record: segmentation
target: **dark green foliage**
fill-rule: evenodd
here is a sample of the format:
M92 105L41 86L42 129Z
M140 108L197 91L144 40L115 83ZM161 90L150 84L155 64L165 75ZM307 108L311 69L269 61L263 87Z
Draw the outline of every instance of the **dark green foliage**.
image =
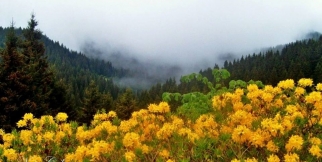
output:
M318 63L322 55L322 40L311 39L310 40L306 40L294 42L287 45L280 51L276 50L272 50L268 51L264 54L260 53L247 56L243 59L234 60L233 63L226 61L224 66L231 74L231 79L239 79L247 81L252 79L253 80L261 80L263 83L268 84L276 85L281 80L288 79L292 79L297 80L304 77L307 78L313 78L315 82L320 82L319 78L322 74L319 67Z
M79 111L78 112L79 122L85 123L89 124L93 117L98 111L102 111L107 112L109 111L111 107L107 107L111 105L112 101L112 97L108 94L104 94L100 93L98 87L94 81L92 80L89 85L90 86L86 87L84 94L84 98L82 99L83 105Z
M27 27L23 32L23 37L21 40L16 34L13 25L11 27L6 37L6 42L4 47L1 51L0 78L0 111L1 119L0 124L5 130L9 130L15 127L17 121L26 113L30 112L37 116L48 114L53 115L59 111L63 110L68 113L72 112L66 100L66 90L62 83L56 83L53 73L49 68L45 54L45 49L43 43L39 41L42 35L40 30L36 29L37 22L32 15Z
M28 82L30 78L26 73L25 68L25 64L23 60L23 56L20 52L18 47L19 43L18 38L15 34L13 25L12 25L6 37L5 48L1 50L1 59L2 61L0 65L0 122L0 126L6 130L10 130L16 120L15 115L19 115L19 107L23 106L28 104L28 100L25 100L23 95L28 91Z
M40 31L34 30L37 25L33 15L26 30L25 39L21 40L16 36L13 25L11 27L6 38L5 48L1 50L1 63L0 82L1 92L0 96L1 102L0 108L1 112L1 127L7 130L11 129L24 113L31 112L39 115L48 109L48 104L47 100L51 90L49 86L52 80L51 73L47 71L47 65L46 60L41 59L44 54L44 47L38 41Z
M136 100L134 95L131 89L126 89L126 91L119 95L116 101L115 106L115 110L117 114L120 119L128 119L130 118L133 111L137 110L136 104Z
M23 56L23 60L25 64L24 68L29 77L29 79L27 83L28 87L28 91L22 95L27 102L24 106L19 108L29 108L29 111L34 113L34 115L39 116L43 114L50 114L49 107L49 99L52 90L51 87L54 83L54 77L52 71L49 70L47 61L45 55L45 48L42 42L40 42L41 36L42 34L40 30L36 29L36 27L38 24L36 20L34 19L34 15L33 15L28 23L28 27L24 30L23 34L24 38L21 44L21 48ZM57 107L53 107L51 108L56 109Z

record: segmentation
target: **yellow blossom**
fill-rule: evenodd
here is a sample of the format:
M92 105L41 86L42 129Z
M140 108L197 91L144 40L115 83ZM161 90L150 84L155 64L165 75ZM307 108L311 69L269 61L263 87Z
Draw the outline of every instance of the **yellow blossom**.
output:
M172 120L172 125L176 128L174 129L178 129L182 127L183 127L184 123L184 121L180 118L179 118L176 116L172 116L173 122Z
M320 125L322 125L322 118L321 118L318 123Z
M136 158L136 156L133 151L129 151L125 153L125 159L129 162L133 162Z
M273 154L272 154L267 158L267 162L280 162L280 160L278 156Z
M278 145L277 147L273 141L269 141L266 146L267 150L271 151L272 152L278 152L279 150Z
M14 138L14 135L9 133L7 133L2 136L4 143L4 147L6 148L12 145L11 144L11 143Z
M38 126L34 125L32 128L32 131L37 134L39 134L41 132L42 128L42 126Z
M65 162L75 162L75 154L71 153L67 153L65 156L65 160L64 158Z
M135 148L140 146L141 145L140 141L140 137L137 133L131 132L130 133L126 133L126 134L123 139L123 145L127 148Z
M273 101L274 95L273 95L270 93L263 93L261 97L262 97L262 98L265 102L269 103Z
M49 115L43 115L45 116L41 116L40 122L46 124L44 123L49 124L56 124L53 117Z
M321 92L318 92L314 91L312 92L308 95L305 97L305 99L306 103L310 103L314 104L314 103L322 100L322 97Z
M309 87L313 85L313 80L308 78L303 78L298 81L298 86L305 87L309 86Z
M218 95L219 96L214 96L212 99L212 104L213 108L215 108L217 110L221 110L221 108L225 107L226 103L227 102L225 102L220 99L222 97Z
M284 109L290 114L291 114L297 111L299 109L294 105L286 105L288 106Z
M149 146L148 146L144 144L141 146L141 149L144 154L147 154L151 151L150 150Z
M296 96L304 95L305 91L305 89L301 87L296 87L295 91L294 92Z
M318 83L316 86L316 90L318 91L322 91L322 83Z
M240 110L244 108L244 104L241 102L235 102L237 103L233 103L233 107L234 111L236 111Z
M175 129L173 125L170 123L164 123L163 127L157 132L157 137L158 139L162 139L166 140L171 136Z
M285 154L284 157L284 161L287 162L298 162L300 160L298 155L295 153L287 153L289 154Z
M301 149L304 142L302 137L298 135L292 135L289 140L285 146L286 150L289 152L295 149L295 150L299 150Z
M244 95L244 90L240 88L237 88L234 93L237 95L240 95L238 96Z
M279 108L281 108L283 105L284 104L282 99L276 99L274 103L274 107L275 106Z
M248 158L244 161L247 162L258 162L258 160L257 159L253 157L254 158Z
M75 152L74 155L75 153L74 157L75 159L73 160L78 161L83 161L83 160L86 156L89 149L85 146L82 145L77 147Z
M165 149L164 149L158 153L160 154L159 155L165 159L168 159L170 155L169 151Z
M237 111L233 114L230 117L231 120L234 124L250 126L251 125L254 118L252 114L252 113L247 112L243 110L239 110Z
M23 144L27 146L28 145L31 143L31 138L33 134L33 132L29 130L21 130L20 135L20 139L22 140Z
M269 93L274 93L274 87L271 85L265 85L264 90L264 92Z
M59 112L56 116L55 119L56 117L56 121L61 122L63 122L67 120L68 116L66 113Z
M60 142L62 138L66 137L65 136L65 133L62 131L58 131L55 136L55 141Z
M121 121L121 123L119 127L120 130L125 133L125 132L129 132L132 128L138 125L138 121L135 119L131 118L131 119L124 121L125 120Z
M170 111L170 108L167 102L160 102L159 105L154 104L150 104L148 107L148 110L153 113L166 113Z
M109 111L108 114L109 119L110 118L114 118L118 116L117 115L115 111Z
M284 128L277 120L269 118L266 118L262 120L261 125L263 129L268 130L271 134L271 135L275 137L275 136L279 135L277 134L279 133L283 134L284 132Z
M294 126L293 122L289 119L288 120L287 116L283 119L282 124L282 125L286 131L290 131Z
M317 157L318 158L322 157L322 151L318 145L313 145L309 150L309 151L312 155Z
M32 120L33 118L33 114L31 113L26 113L23 117L24 120Z
M3 155L10 161L16 161L18 156L18 155L15 150L10 148L11 149L5 149Z
M108 119L108 115L105 113L96 113L93 118L95 122L96 120L97 122L100 121L104 121Z
M285 80L281 81L278 83L278 87L282 88L283 89L293 89L294 85L294 80L290 79Z
M169 159L165 162L175 162L175 160Z
M237 142L238 143L243 143L247 141L250 137L251 135L251 131L246 126L242 125L238 125L233 131L232 136L233 141Z
M161 110L161 113L165 113L170 112L170 108L167 102L161 102L160 101L159 106Z
M33 162L42 162L43 161L42 158L38 155L33 155L29 157L28 160L28 161Z
M258 90L258 86L255 84L251 84L247 86L247 90L250 92L257 91Z
M311 138L309 139L311 140L309 140L312 145L320 145L321 144L321 140L319 138L315 137Z
M260 131L255 131L257 132L254 132L251 136L250 140L251 144L255 146L256 147L264 147L265 138L260 134Z
M54 139L53 138L55 134L54 132L45 132L43 136L43 137L46 142L53 141Z
M95 140L90 144L88 152L85 154L90 155L91 155L92 159L92 160L97 161L98 161L101 155L104 154L108 153L112 151L113 151L114 147L114 142L110 144L105 141L101 140L102 141L97 141Z
M27 124L26 120L19 120L17 123L17 127L19 128L27 126Z

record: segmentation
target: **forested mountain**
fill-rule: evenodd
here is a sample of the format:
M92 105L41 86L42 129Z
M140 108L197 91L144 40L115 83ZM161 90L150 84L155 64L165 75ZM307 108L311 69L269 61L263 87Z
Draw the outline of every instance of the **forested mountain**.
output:
M4 28L0 27L0 50L1 54L0 61L0 100L1 98L0 107L0 123L2 127L8 130L15 126L18 118L24 113L31 112L38 116L47 114L52 116L59 111L63 111L68 113L71 120L76 120L85 123L89 123L93 115L98 111L108 111L128 106L125 100L132 100L135 102L135 97L133 91L121 88L114 83L112 78L121 78L129 73L127 70L113 67L111 62L87 57L83 54L75 51L70 50L58 42L52 41L39 30L35 28L38 22L32 17L27 28L23 29L12 26L8 28ZM131 109L136 108L136 104L132 104ZM128 112L129 115L133 110Z
M83 93L85 89L89 84L92 79L99 88L100 92L110 93L112 97L116 99L120 90L118 86L114 84L112 78L120 78L127 75L128 71L124 69L118 69L113 67L111 62L106 61L92 58L90 58L79 52L73 51L64 46L64 45L50 39L46 35L42 35L41 40L45 46L45 54L47 57L47 59L58 80L62 80L67 83L67 87L69 91L70 97L74 99L72 104L76 106L81 106L82 104ZM0 27L0 47L3 47L6 35L10 28L4 28ZM15 31L16 34L21 37L24 29L20 28L16 28Z
M316 82L321 82L322 70L322 36L318 39L313 39L298 41L291 43L287 44L281 51L276 51L270 50L265 53L261 53L245 56L231 62L226 61L223 68L224 68L231 72L231 79L254 80L261 80L263 83L275 85L281 80L290 78L296 80L303 78L312 78Z
M199 71L199 74L206 77L210 82L215 83L216 78L213 75L213 69L220 69L222 68L227 69L231 73L230 80L241 80L248 81L252 80L257 81L257 80L261 81L265 84L277 85L280 80L289 79L299 80L301 78L312 78L315 83L322 82L322 36L317 33L313 33L307 36L311 39L305 39L267 50L266 52L255 53L251 55L243 56L239 59L231 61L225 61L223 67L216 65L212 68L205 69ZM139 103L142 105L147 105L148 103L161 101L161 97L164 92L178 92L182 94L199 91L205 93L209 91L208 86L199 81L191 75L188 83L182 81L176 85L175 79L170 79L163 84L157 83L148 90L143 91L140 95ZM228 87L230 82L225 81L221 84Z

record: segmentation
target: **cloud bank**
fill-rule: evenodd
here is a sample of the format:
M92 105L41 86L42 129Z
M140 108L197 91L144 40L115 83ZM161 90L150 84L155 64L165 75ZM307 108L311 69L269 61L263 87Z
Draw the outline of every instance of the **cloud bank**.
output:
M287 0L283 1L273 0L267 1L247 0L228 0L224 1L218 0L188 0L184 1L176 0L153 1L147 0L124 0L120 1L104 0L98 0L94 1L86 0L79 1L75 0L64 1L58 0L50 2L38 1L27 2L23 1L11 1L7 0L0 6L0 26L9 26L11 19L15 21L16 26L26 26L31 12L35 13L41 30L52 39L62 43L71 49L84 52L89 55L99 56L105 59L128 58L122 65L127 66L132 64L130 60L136 60L137 64L144 64L148 66L159 65L155 67L179 67L175 72L182 73L198 71L202 68L213 67L215 63L221 65L227 53L237 57L247 54L264 47L269 47L294 41L309 32L314 31L322 32L322 8L322 1ZM100 54L87 49L90 41ZM115 62L115 65L121 65L123 61Z

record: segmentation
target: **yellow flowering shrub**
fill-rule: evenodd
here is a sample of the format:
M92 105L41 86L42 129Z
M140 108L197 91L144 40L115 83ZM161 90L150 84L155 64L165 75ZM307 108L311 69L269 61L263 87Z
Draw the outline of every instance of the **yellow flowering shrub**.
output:
M0 129L0 136L2 140L0 144L0 161L47 161L51 158L61 161L69 162L88 161L224 161L243 161L247 162L264 161L273 162L286 161L322 161L322 138L321 134L322 126L322 83L314 84L312 80L305 78L296 82L290 79L279 82L277 86L249 84L243 88L229 89L214 94L208 98L209 105L213 107L213 111L202 114L193 119L183 113L170 112L170 107L167 102L152 103L145 109L133 112L130 119L114 123L115 119L119 120L115 111L97 113L89 126L80 125L76 122L67 122L68 114L61 112L54 117L46 115L36 118L30 113L25 114L17 123L18 130L8 133Z

